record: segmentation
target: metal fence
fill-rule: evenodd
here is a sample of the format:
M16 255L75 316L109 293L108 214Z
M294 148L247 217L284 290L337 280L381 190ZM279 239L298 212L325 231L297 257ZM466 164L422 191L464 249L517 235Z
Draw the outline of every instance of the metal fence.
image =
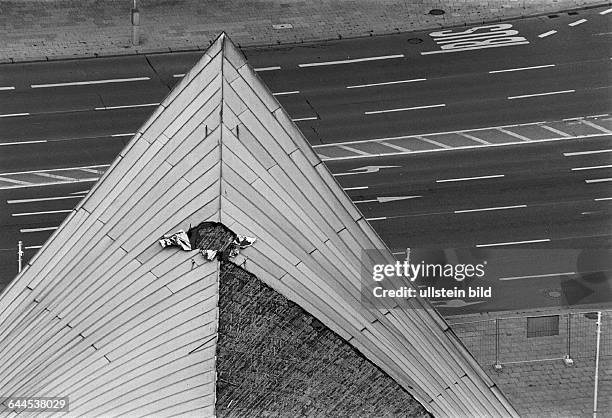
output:
M581 358L595 358L597 347L597 324L598 312L601 312L600 345L600 356L612 356L612 310L600 311L576 312L557 314L515 316L450 324L453 330L476 359L483 366L491 366L500 367L504 364L522 363L562 359L569 362Z

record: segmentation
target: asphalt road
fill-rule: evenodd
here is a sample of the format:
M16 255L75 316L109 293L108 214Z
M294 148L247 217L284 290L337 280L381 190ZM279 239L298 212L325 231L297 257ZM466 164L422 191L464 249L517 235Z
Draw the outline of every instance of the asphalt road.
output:
M612 152L589 152L612 150L612 136L610 83L612 16L603 8L572 14L504 22L500 28L454 28L460 39L493 30L517 30L515 37L526 40L510 46L483 48L488 35L477 38L475 49L441 53L440 34L415 33L268 49L250 49L243 52L313 145L370 143L375 139L434 134L438 145L446 132L469 131L468 136L447 138L441 149L422 148L427 139L393 155L357 154L357 158L330 158L326 163L390 248L400 256L404 248L477 248L483 246L549 249L584 248L612 248L610 181ZM4 287L17 273L17 240L25 242L25 261L33 255L89 188L93 182L33 186L2 188L2 174L109 164L176 82L198 60L202 53L177 53L0 65L0 287ZM497 283L501 295L496 303L473 305L470 309L488 310L591 303L600 304L612 301L610 278L603 272L605 278L579 284L589 289L584 298L554 299L549 291L569 289L566 275ZM554 139L549 141L531 125L513 133L517 143L496 144L486 130L474 141L473 129L544 122ZM536 274L561 273L552 261L540 261ZM580 118L570 128L567 118ZM454 308L447 313L466 311Z

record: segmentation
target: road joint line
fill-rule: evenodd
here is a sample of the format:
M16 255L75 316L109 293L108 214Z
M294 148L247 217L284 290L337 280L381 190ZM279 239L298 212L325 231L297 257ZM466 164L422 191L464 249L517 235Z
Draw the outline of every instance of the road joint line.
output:
M396 54L394 55L381 56L361 58L343 60L329 61L310 63L298 64L298 67L303 68L310 67L325 66L347 64L364 62L384 60L389 59L404 58L404 54Z
M566 90L549 92L539 93L521 95L513 96L508 96L507 99L510 100L527 98L554 95L560 94L575 93L575 90L571 89L573 90Z
M117 79L93 80L88 81L72 82L53 83L45 84L33 84L29 87L34 88L41 88L58 87L71 86L94 85L101 84L120 83L138 81L145 81L150 80L150 77L137 77Z

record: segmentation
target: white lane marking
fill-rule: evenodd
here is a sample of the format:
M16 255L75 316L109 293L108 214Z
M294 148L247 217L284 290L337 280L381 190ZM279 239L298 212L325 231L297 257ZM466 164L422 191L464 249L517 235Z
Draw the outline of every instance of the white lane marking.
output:
M86 190L80 191L69 193L72 195L83 194L83 195L89 192L90 190L88 189Z
M369 155L370 153L348 146L342 145L337 145L337 147L356 154L363 155Z
M449 145L430 139L423 136L417 136L413 137L424 142L429 143L433 145L435 145L443 149L449 149L453 148Z
M316 120L319 118L317 117L306 117L302 118L298 118L292 119L293 122L304 121Z
M495 243L482 244L478 244L475 246L479 248L484 247L491 247L496 246L513 245L528 244L532 243L549 242L552 240L548 238L545 239L526 240L524 241L505 242Z
M25 116L29 116L31 114L29 113L15 113L11 114L0 114L0 118L7 117Z
M403 147L395 144L382 142L379 142L379 145L382 145L396 150L402 152L409 152L412 151L408 148Z
M593 154L605 153L612 152L612 149L604 149L600 150L581 151L575 152L566 152L562 154L567 157L572 156L586 155Z
M581 167L571 168L572 171L591 170L595 169L612 168L612 165L602 165L600 166L593 166Z
M604 182L607 182L612 181L612 178L603 178L599 179L587 179L584 181L588 184Z
M532 278L537 278L552 277L559 276L574 275L577 273L573 272L564 272L562 273L552 273L548 274L532 275L521 276L507 277L498 278L498 280L503 281L516 280Z
M181 78L185 76L185 73L181 73L177 74L173 74L173 78Z
M565 132L552 127L547 125L540 125L540 127L549 131L557 134L567 138L571 137L572 135Z
M83 197L84 196L73 195L75 196L67 196L49 197L37 198L21 199L7 200L7 204L32 203L31 202L51 201L54 200L78 199L79 199Z
M23 233L38 232L54 230L58 229L60 227L43 227L41 228L28 228L20 229L20 232Z
M608 134L612 134L612 131L609 130L594 123L587 120L582 119L580 122L595 129ZM592 116L595 117L597 116Z
M587 19L580 19L569 24L567 25L573 27L581 24L587 22Z
M540 38L544 38L546 37L554 34L558 32L555 30L550 30L550 31L543 33L537 36Z
M111 137L120 137L129 136L133 136L137 133L123 133L121 134L112 134Z
M555 67L555 64L548 64L546 65L542 65L526 67L512 68L511 69L497 70L489 71L490 74L521 71L536 69L546 68Z
M42 248L42 245L37 245L33 246L26 246L25 248L26 250L33 249L38 249Z
M19 180L8 178L0 178L0 181L17 184L22 185L30 184L30 182Z
M99 180L101 177L95 177L91 178L87 178L71 180L70 182L61 181L57 182L35 183L23 185L11 186L4 186L0 187L0 190L3 190L17 188L21 188L42 187L47 186L62 185L78 183L94 182ZM0 179L0 181L4 181L6 179Z
M314 145L313 148L318 148L328 146L333 146L341 144L351 144L373 142L378 142L392 140L415 138L420 139L420 137L443 135L447 134L464 133L476 132L486 130L505 128L510 128L528 126L540 126L541 124L548 123L545 121L538 122L534 122L488 127L476 128L460 130L425 133L420 135L407 135L360 140L338 142L334 143Z
M45 211L33 212L13 213L12 215L13 217L28 216L37 215L50 214L63 213L67 213L72 212L71 208L66 210L59 210Z
M506 129L501 128L497 128L497 130L503 133L508 135L522 140L523 141L531 141L531 139L529 138L514 132Z
M289 91L273 93L273 96L280 96L287 95L298 94L301 92L296 90L297 91Z
M150 77L134 77L132 78L112 79L72 82L55 83L47 84L32 84L30 88L42 88L55 87L72 86L91 85L113 83L119 83L150 80Z
M485 211L491 211L502 210L520 208L525 208L528 206L524 204L521 205L504 206L496 207L483 208L475 209L459 210L455 210L454 213L458 214L463 213L467 213Z
M358 190L362 190L367 189L370 187L368 186L357 186L355 187L351 187L343 188L344 191Z
M97 111L104 110L120 109L129 108L133 108L146 107L157 106L161 104L159 103L148 103L144 104L123 105L115 106L111 106L97 107L93 109Z
M436 183L451 182L462 181L466 181L484 179L498 178L505 177L505 175L501 174L497 174L499 175L492 175L482 176L472 177L456 178L446 179L436 180Z
M32 141L24 141L14 142L0 143L0 146L16 145L20 145L38 143L45 143L49 141L45 140L34 140Z
M65 167L53 169L35 170L17 172L1 173L0 172L0 176L12 175L23 174L33 174L51 172L60 171L75 170L79 170L85 168L97 168L110 167L110 164L105 164L103 165L97 165L77 167Z
M352 201L355 203L375 203L373 202L380 203L385 203L395 201L405 200L410 199L420 198L423 196L421 195L414 195L412 196L398 196L382 197L378 197L374 199L361 200L357 201Z
M386 217L376 217L372 218L367 218L365 219L369 222L372 221L385 220L388 218Z
M612 197L607 197L603 198L595 198L594 201L603 201L612 200Z
M430 108L444 107L447 105L443 104L437 104L433 105L429 105L412 107L404 108L389 109L376 111L368 111L364 112L365 115L369 115L387 113L406 111L413 110L425 109Z
M375 158L414 154L421 154L437 152L463 150L499 147L505 147L525 144L524 140L519 142L492 143L489 145L480 145L458 146L454 147L446 146L442 148L419 150L413 150L405 152L373 153L366 156L354 155L335 157L330 157L322 159L324 161L336 161L357 159L364 158ZM538 139L530 140L529 143L541 143L558 141L570 139L597 138L596 137L608 136L604 133L600 134L581 135L569 138L562 137L560 138ZM415 136L408 136L405 138L410 138L426 140L426 138L418 138ZM360 142L377 142L379 140L366 140ZM326 144L326 146L336 146L336 144ZM435 141L429 140L426 142L433 142Z
M481 143L486 145L490 145L490 142L487 141L476 137L472 135L465 133L459 133L459 135L467 138L473 141Z
M55 174L53 174L45 172L39 172L41 173L36 173L36 175L44 177L51 178L58 180L60 180L69 181L73 179L73 177L68 177ZM96 174L99 172L95 171ZM87 171L85 170L81 169L83 170L81 171Z
M13 86L3 86L5 87L0 87L0 91L13 90L16 88Z
M312 63L298 64L298 67L302 68L307 67L324 66L344 64L357 63L362 62L384 60L391 59L404 58L404 54L398 54L394 55L381 56L362 58L342 60Z
M382 86L398 84L407 83L426 81L428 79L424 78L417 78L419 79L400 80L396 81L384 82L367 84L355 85L348 86L345 88L349 89L364 88L369 87Z
M598 13L601 15L605 15L612 12L612 8L610 9L608 9Z
M361 174L378 173L381 169L392 168L400 168L400 166L365 166L351 169L347 172L336 173L332 176L341 176ZM343 149L349 148L350 151L358 153L363 151L361 151L353 148L347 147Z
M478 46L462 48L457 48L441 50L431 51L420 52L421 55L426 55L444 53L449 53L466 51L473 50L502 47L520 45L529 44L529 41L522 41L520 42L506 43L494 45L490 45Z
M510 96L506 98L510 100L526 98L544 96L560 94L574 93L576 91L574 90L565 90L561 91L557 91L541 93L528 94L524 95Z
M271 71L275 70L279 70L282 68L279 66L269 66L271 67L266 67L254 68L254 71L258 72Z

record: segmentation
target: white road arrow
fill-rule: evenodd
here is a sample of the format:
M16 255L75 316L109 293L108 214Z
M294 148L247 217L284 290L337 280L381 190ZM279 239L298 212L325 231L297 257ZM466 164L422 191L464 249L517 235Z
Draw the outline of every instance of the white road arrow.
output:
M419 198L423 196L417 195L413 195L411 196L398 196L382 197L378 197L374 199L363 200L359 201L354 201L354 203L375 203L373 202L381 203L385 203L395 201L410 199Z
M348 172L332 174L335 176L342 176L360 174L376 173L380 171L381 169L392 168L398 168L401 166L364 166L366 167L361 167L352 169Z

